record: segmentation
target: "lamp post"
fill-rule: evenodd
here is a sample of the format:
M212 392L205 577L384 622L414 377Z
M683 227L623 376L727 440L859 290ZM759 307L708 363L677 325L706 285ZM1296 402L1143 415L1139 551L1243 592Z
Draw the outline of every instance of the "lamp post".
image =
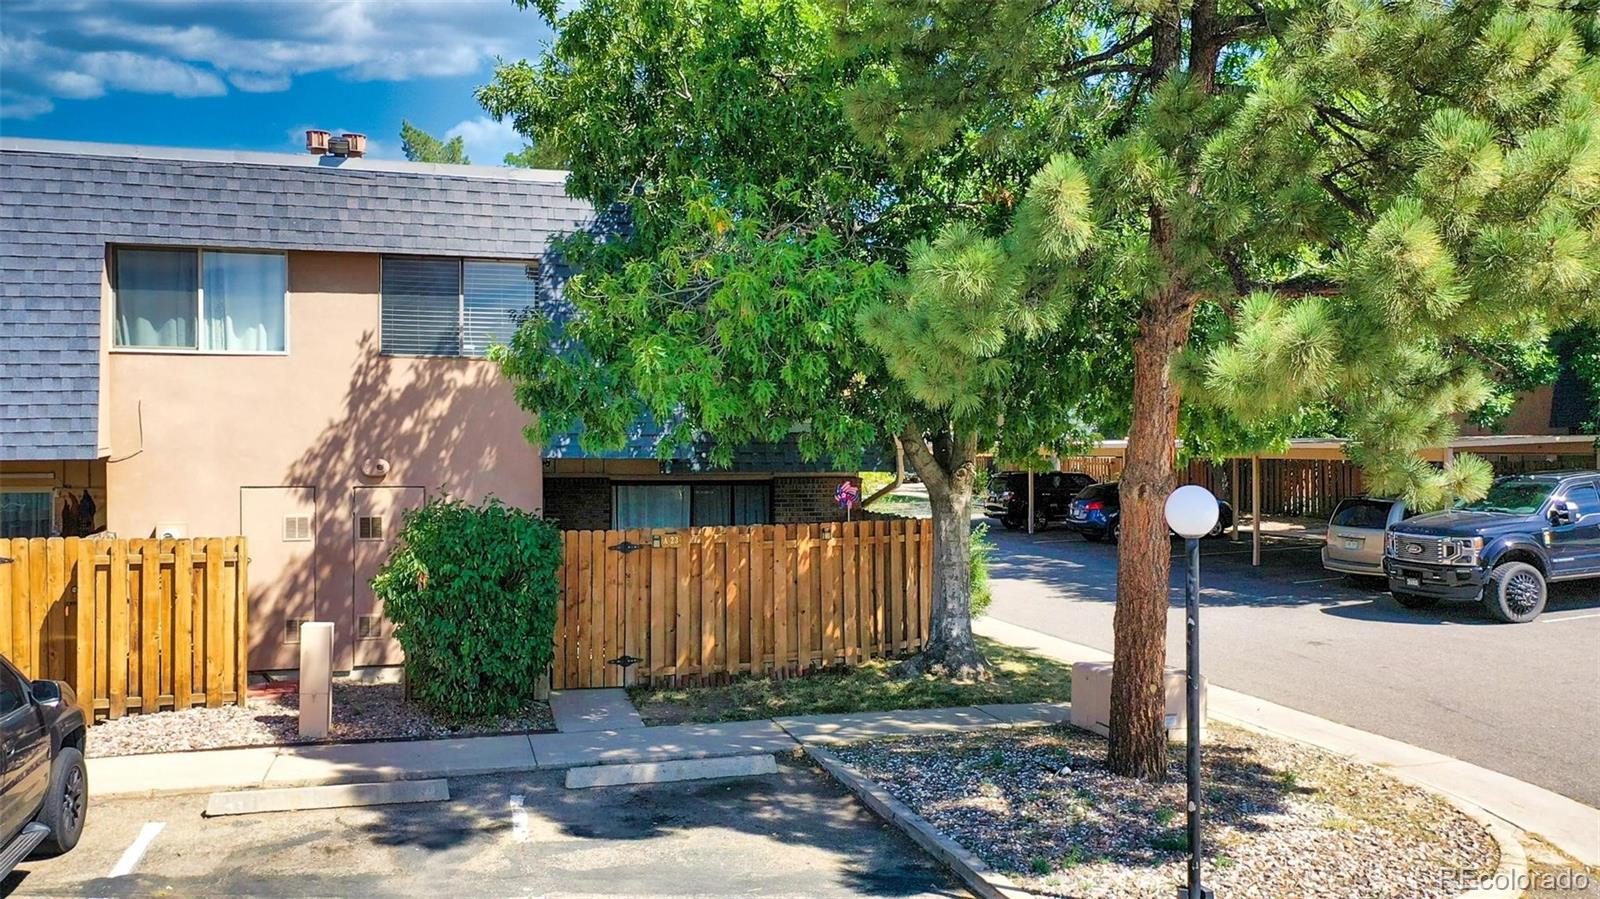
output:
M1184 538L1186 547L1186 580L1185 603L1186 633L1186 711L1187 837L1189 857L1186 885L1178 888L1179 899L1211 899L1213 893L1201 884L1201 826L1199 652L1199 630L1198 623L1200 538L1211 532L1219 519L1219 505L1213 494L1197 484L1178 487L1167 499L1164 508L1164 517L1171 530Z

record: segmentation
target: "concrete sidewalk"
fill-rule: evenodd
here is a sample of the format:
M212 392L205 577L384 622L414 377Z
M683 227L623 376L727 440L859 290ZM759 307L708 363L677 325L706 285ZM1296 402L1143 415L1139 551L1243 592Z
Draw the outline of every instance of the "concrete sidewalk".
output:
M1534 833L1587 866L1600 866L1600 810L1532 784L1432 751L1372 734L1214 685L1207 696L1210 718L1316 746L1384 769L1398 778L1466 803L1529 833ZM1110 653L994 619L985 618L974 621L975 633L1068 663L1080 661L1111 661Z
M1070 713L1067 704L1030 704L793 717L774 720L430 740L246 748L89 759L89 778L92 797L136 796L377 781L453 777L610 764L628 764L797 751L803 743L838 743L875 737L961 731L977 728L1035 726L1065 721Z

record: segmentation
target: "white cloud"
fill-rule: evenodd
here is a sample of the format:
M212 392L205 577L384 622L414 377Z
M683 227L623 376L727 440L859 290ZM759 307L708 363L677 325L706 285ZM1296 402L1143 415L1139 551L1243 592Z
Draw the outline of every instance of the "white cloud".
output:
M6 15L0 18L0 53L7 83L6 116L47 112L53 99L88 98L119 90L169 94L182 97L219 95L231 88L255 93L287 90L297 75L334 71L352 79L396 81L427 77L458 76L480 71L495 57L535 56L548 34L539 16L516 8L509 0L300 0L255 0L249 3L217 3L212 0L5 0Z
M506 154L517 151L523 146L524 140L514 129L509 121L496 121L488 115L460 122L445 133L445 140L461 135L468 156L474 163L484 165L501 165Z

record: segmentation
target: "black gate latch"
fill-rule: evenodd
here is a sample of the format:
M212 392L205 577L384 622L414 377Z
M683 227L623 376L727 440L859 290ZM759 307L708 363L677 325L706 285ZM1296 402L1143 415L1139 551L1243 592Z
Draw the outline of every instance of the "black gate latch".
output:
M639 544L625 540L608 548L626 554L645 548L645 544Z

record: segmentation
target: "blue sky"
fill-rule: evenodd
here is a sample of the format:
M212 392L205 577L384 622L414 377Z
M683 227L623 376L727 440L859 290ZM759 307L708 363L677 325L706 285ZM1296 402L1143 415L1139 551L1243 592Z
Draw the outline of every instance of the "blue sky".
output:
M496 164L523 143L507 124L494 122L473 102L473 89L490 80L495 58L534 58L546 46L550 30L534 12L518 10L510 0L5 0L0 20L0 135L284 152L302 151L306 127L367 133L371 155L400 158L398 131L403 117L441 137L461 134L474 163Z

